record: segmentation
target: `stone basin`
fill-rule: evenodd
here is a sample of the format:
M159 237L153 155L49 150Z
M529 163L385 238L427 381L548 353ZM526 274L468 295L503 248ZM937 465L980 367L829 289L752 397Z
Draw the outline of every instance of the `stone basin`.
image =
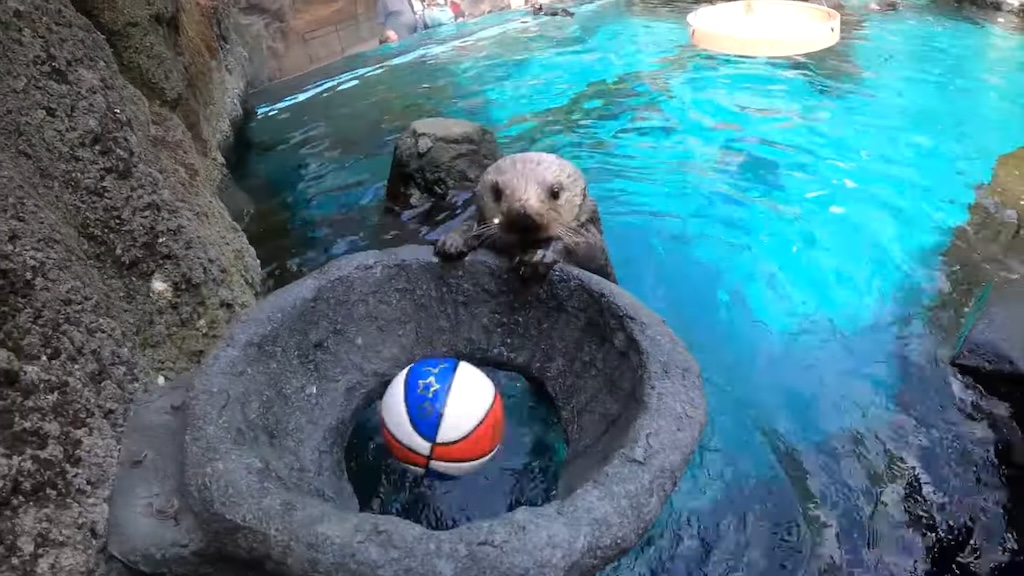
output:
M119 558L141 571L177 574L390 575L538 575L593 574L634 546L651 526L685 469L707 419L698 364L662 320L621 288L576 268L558 266L543 285L524 286L501 259L481 252L460 263L438 264L429 247L409 247L346 256L269 296L234 326L188 382L164 387L138 402L127 425L120 471L111 500L109 548ZM360 513L341 456L355 416L381 394L387 382L415 358L441 354L514 371L547 388L559 413L569 446L555 501L540 507L522 507L499 517L436 532L395 517Z

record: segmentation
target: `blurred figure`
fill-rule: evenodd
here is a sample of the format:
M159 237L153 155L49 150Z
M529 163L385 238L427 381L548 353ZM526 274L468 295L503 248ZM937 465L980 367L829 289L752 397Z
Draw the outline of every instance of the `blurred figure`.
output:
M466 20L466 15L462 8L461 3L457 0L449 0L449 6L453 13L455 17L456 21Z
M543 15L544 16L551 16L574 17L575 13L565 8L557 8L545 9L542 3L532 4L532 14L535 16Z
M424 27L428 29L453 23L457 20L455 14L448 3L444 0L428 0L424 12Z
M898 10L902 8L902 2L899 0L873 0L868 4L868 9L874 12L889 12Z
M381 44L397 41L414 34L418 31L418 19L411 0L377 0L377 21L384 29L380 39ZM390 40L393 36L394 40Z

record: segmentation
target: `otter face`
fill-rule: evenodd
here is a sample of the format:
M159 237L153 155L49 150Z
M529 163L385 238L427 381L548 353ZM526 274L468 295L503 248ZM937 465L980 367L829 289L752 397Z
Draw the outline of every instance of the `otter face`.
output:
M565 236L572 227L587 196L586 182L581 172L570 161L553 154L534 152L528 152L503 157L488 168L482 176L476 192L476 201L485 225L493 225L497 233L522 245L535 244Z

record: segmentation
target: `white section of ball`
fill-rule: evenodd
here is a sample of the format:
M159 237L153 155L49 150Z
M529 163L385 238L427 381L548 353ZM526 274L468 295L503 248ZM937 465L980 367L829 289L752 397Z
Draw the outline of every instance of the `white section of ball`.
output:
M494 456L500 447L499 445L490 453L484 457L477 460L465 462L453 462L433 460L429 462L428 467L433 470L440 473L456 477L468 475L478 469Z
M427 457L430 455L432 445L415 431L409 416L405 400L405 379L411 365L409 365L394 378L387 388L381 402L381 415L383 424L396 440L411 450Z
M460 361L453 376L436 439L436 443L449 443L458 441L466 437L483 421L493 403L496 392L494 383L485 373L475 366L465 361Z

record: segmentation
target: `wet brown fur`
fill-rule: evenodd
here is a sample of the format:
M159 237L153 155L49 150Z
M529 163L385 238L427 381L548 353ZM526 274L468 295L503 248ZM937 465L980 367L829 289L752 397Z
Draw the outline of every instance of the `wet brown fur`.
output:
M539 152L527 152L503 157L488 168L482 176L475 192L476 219L461 226L442 238L435 247L435 252L440 258L448 260L462 259L477 248L487 248L511 258L518 271L525 277L542 278L559 262L565 262L616 283L605 243L597 205L589 195L585 178L578 168L561 156Z

